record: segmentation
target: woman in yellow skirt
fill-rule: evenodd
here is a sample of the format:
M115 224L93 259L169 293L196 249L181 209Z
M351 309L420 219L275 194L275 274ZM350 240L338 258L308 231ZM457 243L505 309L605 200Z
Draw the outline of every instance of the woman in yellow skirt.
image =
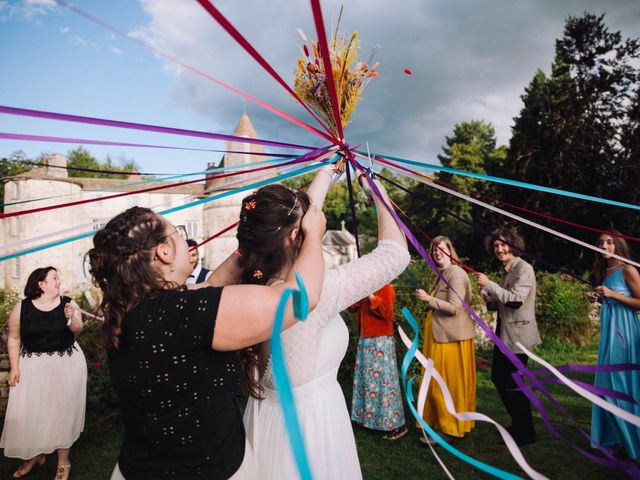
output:
M429 309L424 326L424 356L433 359L435 368L443 378L450 392L457 412L470 412L476 410L476 368L474 342L475 327L472 318L464 307L460 297L469 305L471 301L471 286L468 276L462 268L455 264L458 258L449 238L441 235L433 239L430 251L430 255L441 271L448 284L438 279L429 294L421 289L416 289L416 297L427 304ZM424 420L433 428L445 436L461 438L474 427L474 421L460 421L448 412L440 387L432 379L423 413ZM422 442L435 443L433 439L421 437Z

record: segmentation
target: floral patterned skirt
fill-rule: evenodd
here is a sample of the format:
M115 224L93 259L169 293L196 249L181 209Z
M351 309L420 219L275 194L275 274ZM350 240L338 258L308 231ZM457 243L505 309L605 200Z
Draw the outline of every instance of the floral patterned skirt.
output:
M405 424L402 394L400 387L398 370L396 362L395 341L393 336L359 338L356 356L351 414L351 419L355 422L371 429L386 431L391 431Z

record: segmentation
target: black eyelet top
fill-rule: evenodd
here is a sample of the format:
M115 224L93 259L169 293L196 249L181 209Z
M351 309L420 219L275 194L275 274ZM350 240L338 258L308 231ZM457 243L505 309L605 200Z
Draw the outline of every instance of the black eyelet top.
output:
M213 334L222 288L204 288L197 290L167 291L147 297L125 317L119 350L109 351L109 364L112 381L119 398L125 430L123 443L118 462L120 470L127 479L227 479L240 467L244 457L245 435L241 415L233 395L239 390L240 370L235 352L219 352L212 349Z
M31 299L24 299L21 304L20 323L20 333L22 345L21 355L29 355L35 353L47 353L51 354L70 351L75 341L75 335L69 330L64 312L64 306L72 300L68 297L61 297L60 305L49 311L43 311L35 307Z

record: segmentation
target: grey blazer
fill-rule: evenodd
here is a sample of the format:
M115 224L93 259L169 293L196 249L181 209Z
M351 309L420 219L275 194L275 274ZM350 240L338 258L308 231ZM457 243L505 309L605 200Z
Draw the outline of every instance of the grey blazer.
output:
M484 288L484 292L491 298L487 305L488 310L497 310L501 323L500 339L515 353L524 353L516 346L516 342L521 342L529 351L541 342L535 317L536 280L534 270L530 264L518 257L515 257L511 267L504 277L500 285L490 281Z

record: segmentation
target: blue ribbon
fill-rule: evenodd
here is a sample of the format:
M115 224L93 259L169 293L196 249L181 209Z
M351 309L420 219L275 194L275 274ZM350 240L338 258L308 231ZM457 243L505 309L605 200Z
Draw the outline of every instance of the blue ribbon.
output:
M376 156L382 158L416 166L424 169L441 171L497 183L513 186L579 199L636 210L640 210L640 206L632 204L597 197L534 184L471 172L432 164L409 160L391 156L374 153L372 156ZM365 154L367 153L358 151L357 153Z
M209 169L202 171L188 173L168 176L163 178L155 178L146 180L107 187L99 190L100 191L108 191L108 190L141 185L157 182L166 181L183 178L188 176L203 175L214 173L224 172L237 169L251 167L279 162L294 161L302 156L293 158L281 157L270 159L249 164L236 165L227 167ZM60 195L7 203L0 203L0 207L27 203L44 200L64 197L73 195L75 194L63 194L65 195ZM325 147L313 151L317 153L318 152L327 149Z
M299 289L286 289L282 294L276 313L274 321L271 342L271 354L274 378L279 400L282 408L285 425L301 480L311 480L312 476L306 452L293 396L292 387L287 373L281 341L281 334L285 311L289 298L293 296L294 316L301 321L306 320L308 313L308 298L305 286L300 275L296 271L295 276Z
M407 307L403 307L401 311L403 315L409 323L414 333L414 337L411 345L404 357L402 363L402 378L408 405L414 417L429 436L435 439L437 443L449 452L465 462L498 478L508 480L523 479L521 477L484 463L469 456L461 452L453 447L439 436L437 432L428 425L417 411L414 405L414 400L412 387L413 377L407 380L407 375L408 369L418 348L418 323Z
M163 215L188 208L193 206L212 201L244 191L263 186L267 184L272 183L299 175L320 168L328 162L320 162L320 163L299 169L289 173L273 177L225 192L180 206L157 212ZM88 232L47 244L35 247L0 257L0 262L15 258L38 251L47 249L95 235L96 232ZM334 157L329 163L335 162L338 157Z

